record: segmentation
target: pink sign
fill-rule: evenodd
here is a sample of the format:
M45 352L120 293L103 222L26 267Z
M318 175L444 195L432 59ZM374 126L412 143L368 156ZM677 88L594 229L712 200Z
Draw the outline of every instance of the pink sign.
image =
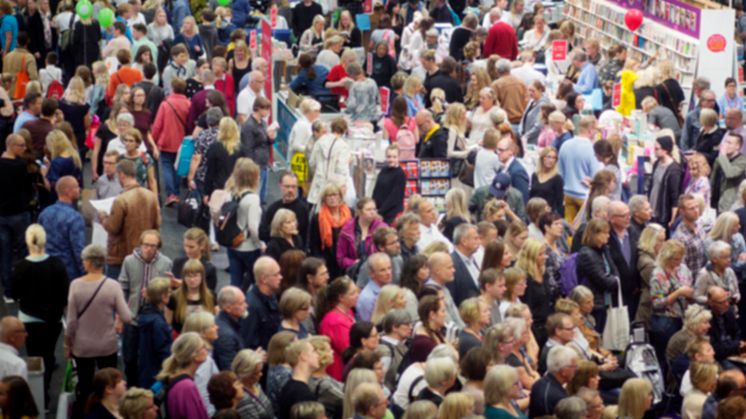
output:
M557 61L563 61L567 59L568 47L568 42L565 40L556 40L552 42L552 60Z
M381 110L383 114L388 114L390 98L390 89L386 87L383 87L379 88L379 93L381 101Z

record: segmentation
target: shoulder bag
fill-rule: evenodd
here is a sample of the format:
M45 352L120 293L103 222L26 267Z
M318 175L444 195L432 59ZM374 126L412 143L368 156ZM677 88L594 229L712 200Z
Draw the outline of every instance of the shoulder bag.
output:
M106 276L103 279L96 289L93 294L78 314L78 320L83 316L90 306L91 304L94 300L104 284L107 280Z

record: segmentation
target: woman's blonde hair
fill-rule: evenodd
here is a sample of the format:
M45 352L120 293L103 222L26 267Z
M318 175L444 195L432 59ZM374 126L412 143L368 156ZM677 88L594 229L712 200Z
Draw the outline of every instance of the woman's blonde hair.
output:
M555 312L562 313L569 315L571 315L575 310L579 310L579 304L571 299L567 298L559 298L555 303Z
M333 351L331 347L331 341L329 337L324 335L314 335L309 337L309 341L319 355L319 371L325 371L327 367L333 363L334 359L333 355Z
M234 54L235 56L235 52L240 50L241 51L247 56L245 57L250 57L251 55L250 50L248 46L245 41L241 40L239 40L234 43Z
M466 132L466 128L467 122L466 115L467 111L464 105L460 103L454 103L449 105L447 109L444 117L443 126L447 128L451 128L455 129L458 133L462 135Z
M63 99L73 103L82 104L86 104L85 89L85 84L81 77L75 76L71 78L66 90L64 91Z
M665 241L661 248L657 257L656 262L658 266L662 268L666 266L671 259L676 258L683 258L685 254L685 247L683 243L677 240L673 239Z
M340 14L340 15L337 21L337 25L336 29L341 30L346 30L353 31L351 30L355 28L355 23L353 18L349 10L344 9ZM341 28L342 16L347 15L350 19L349 20L350 23L349 28Z
M634 83L634 88L636 89L644 87L651 87L655 86L656 80L656 71L655 67L649 67L645 69L637 72L638 77Z
M171 347L171 355L163 362L162 369L157 376L156 379L160 381L166 381L180 374L181 371L191 366L195 358L199 351L207 347L206 342L195 332L187 332L179 335L173 343Z
M487 71L481 68L477 68L472 73L476 80L473 84L470 80L467 86L467 90L465 98L465 104L469 109L473 109L479 105L479 96L483 88L490 86L491 80Z
M504 273L506 289L505 294L505 300L511 300L515 299L514 290L517 284L527 279L527 275L525 271L517 267L512 267L505 270Z
M739 220L738 215L731 211L727 211L720 214L717 218L710 232L709 237L714 240L721 240L730 244L732 241L734 227L739 224Z
M229 117L224 117L220 120L217 138L220 142L231 155L235 153L240 146L240 133L239 128L235 120Z
M45 249L46 239L46 233L43 227L39 224L35 223L30 225L25 232L25 241L29 250L33 250L40 253L43 253Z
M306 291L300 288L295 287L291 287L283 292L278 305L280 313L283 319L292 319L295 314L302 309L306 309L310 310L312 302L312 296Z
M464 392L455 392L447 395L443 400L439 408L438 419L460 419L469 416L474 413L474 397L471 395Z
M428 400L419 400L415 401L408 406L404 415L402 419L431 419L435 418L438 414L438 407L432 402Z
M288 209L284 208L279 208L275 214L271 222L270 235L273 237L280 237L281 233L282 225L291 219L295 219L297 218L294 212Z
M660 225L655 223L652 223L647 225L640 235L638 243L638 249L650 254L655 254L654 250L659 236L661 232L665 233L665 229Z
M380 292L376 301L371 321L374 324L378 324L382 321L384 316L390 311L394 309L394 304L403 290L401 287L393 284L388 284L381 288Z
M545 252L545 245L543 242L533 238L528 238L524 243L518 255L516 266L522 269L536 281L542 281L545 268L544 264L539 264L537 261L539 255Z
M450 190L449 190L445 197L446 217L448 218L459 217L467 221L471 218L468 209L468 202L466 194L462 188L455 188Z
M418 94L422 86L422 80L418 77L413 75L409 75L406 79L404 83L403 89L402 89L405 96L414 97Z
M226 184L225 189L229 191L234 196L238 196L244 191L249 191L256 192L258 186L260 171L259 167L252 159L242 157L237 160L232 173Z
M140 419L143 417L143 413L150 408L154 396L153 395L152 391L140 388L134 387L128 389L120 403L119 408L119 412L123 419Z
M182 21L182 25L180 29L180 33L184 33L186 26L187 21L192 23L191 27L193 32L190 34L198 33L198 29L196 21L193 16L186 16Z
M705 321L709 322L712 318L712 313L708 310L702 306L695 304L691 304L686 310L684 314L684 328L688 329L692 331L700 324Z
M693 362L690 367L690 376L693 387L704 393L709 393L713 391L716 385L719 368L717 363L703 362Z
M627 380L622 387L618 405L618 416L631 419L642 419L646 411L646 401L652 391L652 386L648 380L640 378L633 378Z
M481 300L477 297L473 297L467 299L463 301L459 307L459 314L464 323L468 326L474 323L479 322L480 318L480 308Z
M484 396L486 405L496 405L506 401L509 397L511 389L515 384L518 379L518 374L514 367L507 365L495 365L488 371L484 381Z
M702 177L709 177L711 169L709 164L706 158L702 153L696 152L689 158L689 162L690 172L693 172L692 168L697 167L697 176ZM694 176L694 173L691 174Z
M372 369L354 368L349 373L346 380L344 388L343 409L343 413L342 417L347 418L354 416L354 409L352 399L352 395L355 389L362 383L370 383L379 384L375 373Z
M263 365L263 356L251 349L243 349L237 353L231 364L231 369L242 383L246 382L248 380L253 378L254 384L258 381L261 371L257 374L257 366Z
M675 68L671 60L665 59L663 60L658 60L656 65L657 69L657 74L658 78L657 83L661 83L669 79L675 79Z
M539 161L537 165L537 173L540 175L545 175L551 178L557 174L558 170L557 159L558 161L558 152L555 148L551 146L547 146L539 151ZM554 153L556 158L554 168L547 170L543 163L544 158L550 154L550 153Z
M93 73L95 84L107 86L110 77L108 69L106 65L103 61L97 61L92 64Z
M509 250L514 260L520 251L520 249L515 248L512 242L513 238L514 238L528 231L526 224L519 220L516 220L509 224L505 234L505 240L506 246Z
M74 164L79 170L82 166L79 154L75 149L66 134L62 131L58 129L54 129L46 136L46 146L50 153L51 160L58 157L68 157L72 158Z
M433 88L430 92L431 108L434 113L439 114L444 112L445 108L445 102L446 96L444 90L440 88Z
M215 325L215 316L210 312L203 310L189 314L186 318L182 327L181 333L191 332L195 332L201 335L208 329L214 325Z

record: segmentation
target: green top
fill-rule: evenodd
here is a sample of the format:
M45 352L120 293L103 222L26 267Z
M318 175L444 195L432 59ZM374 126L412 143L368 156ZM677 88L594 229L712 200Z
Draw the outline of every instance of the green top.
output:
M519 414L518 416L512 416L509 412L502 408L498 408L490 405L487 405L485 409L484 415L486 419L527 419L527 416L523 414L520 410L517 410Z

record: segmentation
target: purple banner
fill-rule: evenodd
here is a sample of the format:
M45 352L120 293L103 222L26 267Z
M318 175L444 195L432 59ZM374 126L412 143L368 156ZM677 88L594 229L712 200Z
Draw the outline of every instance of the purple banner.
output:
M637 9L642 11L644 16L679 32L683 33L699 39L700 27L700 9L680 1L676 0L610 0L614 3L627 9Z

